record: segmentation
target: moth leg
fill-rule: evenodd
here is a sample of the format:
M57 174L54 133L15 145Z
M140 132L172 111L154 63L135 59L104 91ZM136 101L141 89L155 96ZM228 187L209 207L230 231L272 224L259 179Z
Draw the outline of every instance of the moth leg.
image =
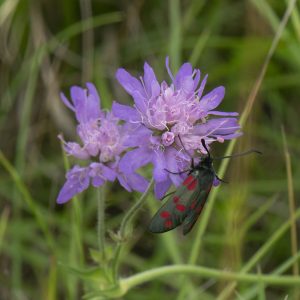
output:
M220 181L224 183L228 184L229 182L222 180L224 179L219 178L217 174L215 174L216 178Z
M166 169L163 169L169 173L177 175L179 175L190 171L190 169L181 171L182 172L173 172Z
M192 156L191 161L191 169L194 169L195 168L194 159Z

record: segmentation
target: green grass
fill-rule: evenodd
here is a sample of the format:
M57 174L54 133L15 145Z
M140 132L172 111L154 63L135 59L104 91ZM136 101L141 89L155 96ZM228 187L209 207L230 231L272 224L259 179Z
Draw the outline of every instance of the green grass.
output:
M299 212L300 170L299 123L300 68L299 1L293 6L290 19L283 19L289 5L295 4L293 0L209 1L200 0L184 1L135 1L131 2L109 1L23 1L1 0L0 5L1 66L0 101L0 291L1 299L68 299L121 297L125 299L230 299L283 299L288 295L290 300L299 297ZM75 139L75 121L59 100L59 91L68 93L70 85L81 85L88 81L94 82L99 89L103 107L109 109L114 98L123 103L131 102L113 76L119 66L125 67L135 74L141 74L144 59L153 66L160 80L167 78L164 63L166 55L170 56L171 67L174 73L183 62L188 61L209 75L206 91L218 85L226 86L226 96L221 106L224 110L240 112L244 135L236 141L214 147L216 155L256 148L263 152L262 156L228 160L216 166L220 177L224 177L231 183L214 189L203 213L194 230L184 238L178 229L162 235L152 235L146 231L150 218L160 205L150 193L147 199L138 200L141 195L124 192L117 184L108 184L105 189L105 250L100 252L97 228L98 193L93 187L62 207L55 204L56 196L64 181L64 173L74 161L67 161L62 152L57 136L62 131L68 140ZM110 276L112 261L118 276ZM150 180L151 174L148 169L143 171ZM138 207L143 206L138 211L132 210L134 203Z

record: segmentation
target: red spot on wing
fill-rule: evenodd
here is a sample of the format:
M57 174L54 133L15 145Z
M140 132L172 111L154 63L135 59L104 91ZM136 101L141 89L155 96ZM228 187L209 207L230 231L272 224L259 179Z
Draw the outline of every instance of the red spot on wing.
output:
M162 211L160 214L160 215L162 218L166 218L170 217L171 214L167 211Z
M177 204L176 207L177 210L182 212L185 211L186 208L185 205L179 204Z
M187 186L191 183L192 183L195 178L191 175L190 175L184 180L183 185L186 186Z
M171 228L173 224L172 220L166 220L164 224L165 228Z
M191 191L195 189L197 185L197 179L196 178L192 178L194 179L187 187L187 189Z
M176 203L178 203L180 199L178 196L174 196L173 198L173 202Z

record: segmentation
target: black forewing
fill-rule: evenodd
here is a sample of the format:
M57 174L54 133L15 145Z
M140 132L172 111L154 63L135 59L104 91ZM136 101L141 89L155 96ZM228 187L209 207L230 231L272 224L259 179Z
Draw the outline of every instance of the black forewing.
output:
M196 198L194 203L193 201L191 206L189 212L184 220L183 225L183 234L185 235L190 232L200 215L202 211L207 199L213 183L214 177L215 176L214 172L210 170L204 169L199 174L198 180L199 192L197 195L197 200Z
M173 195L169 197L165 204L159 209L152 219L149 226L149 231L153 233L161 233L166 232L175 228L181 224L190 212L190 207L194 199L199 199L199 194L201 191L198 185L198 178L194 173L190 174L184 182Z

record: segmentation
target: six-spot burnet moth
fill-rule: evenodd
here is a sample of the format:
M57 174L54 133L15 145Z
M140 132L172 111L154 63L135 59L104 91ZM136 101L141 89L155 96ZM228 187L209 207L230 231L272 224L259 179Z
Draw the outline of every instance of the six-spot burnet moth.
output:
M149 226L149 231L153 233L163 233L173 229L182 224L183 224L183 234L185 235L190 232L198 218L205 204L212 186L215 178L222 181L217 175L213 167L213 160L217 160L227 158L246 155L253 152L261 154L261 152L254 150L250 150L246 152L230 156L212 158L203 138L200 140L207 153L196 166L192 157L191 160L191 165L190 169L182 172L176 173L166 170L167 171L174 174L178 174L188 172L188 175L181 186L170 196L166 202L157 212L152 219Z

